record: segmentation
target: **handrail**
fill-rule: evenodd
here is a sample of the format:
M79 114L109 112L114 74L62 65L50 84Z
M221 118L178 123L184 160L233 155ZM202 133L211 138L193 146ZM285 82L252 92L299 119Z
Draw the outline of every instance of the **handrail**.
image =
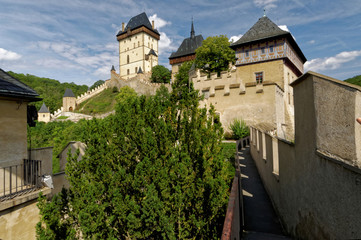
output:
M0 168L0 182L3 181L0 185L0 202L8 200L13 198L36 190L41 187L41 161L37 160L32 160L24 159L22 164L15 165L7 167Z

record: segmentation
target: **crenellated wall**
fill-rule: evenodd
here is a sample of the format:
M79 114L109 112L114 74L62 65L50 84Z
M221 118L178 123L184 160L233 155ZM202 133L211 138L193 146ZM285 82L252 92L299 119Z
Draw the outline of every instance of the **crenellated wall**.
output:
M265 187L268 192L276 210L279 214L287 232L297 239L361 239L361 206L361 125L354 120L361 115L361 87L345 83L310 71L298 79L292 84L295 96L295 143L286 141L276 137L273 133L257 128L251 128L251 154L255 162Z
M106 83L103 84L87 92L82 94L76 98L76 105L78 105L88 99L98 94L107 88L107 87Z

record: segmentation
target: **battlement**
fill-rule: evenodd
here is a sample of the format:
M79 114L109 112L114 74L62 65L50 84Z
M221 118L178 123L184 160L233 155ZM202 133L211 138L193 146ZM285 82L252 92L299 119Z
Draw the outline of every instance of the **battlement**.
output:
M93 89L92 90L82 94L76 98L76 103L77 105L94 96L98 94L104 90L107 89L107 84L105 83Z

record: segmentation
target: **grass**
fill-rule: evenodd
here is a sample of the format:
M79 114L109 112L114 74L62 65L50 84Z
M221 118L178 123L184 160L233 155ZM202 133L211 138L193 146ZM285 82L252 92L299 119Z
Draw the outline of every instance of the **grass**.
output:
M67 119L69 117L67 116L61 116L56 119Z
M116 102L115 98L118 93L119 92L114 92L113 89L109 88L104 90L100 93L93 97L83 102L77 106L76 112L90 115L106 113L111 111L115 109L115 106Z

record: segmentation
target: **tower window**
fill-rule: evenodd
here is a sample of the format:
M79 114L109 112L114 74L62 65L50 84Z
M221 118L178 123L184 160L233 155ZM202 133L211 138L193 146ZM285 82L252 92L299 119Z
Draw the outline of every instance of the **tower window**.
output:
M137 73L138 69L139 68L135 67L135 73Z
M127 70L127 75L131 74L130 73L130 70L128 68Z
M249 50L247 50L245 51L246 57L249 57Z
M263 72L257 72L256 74L255 72L256 78L256 82L257 84L261 84L263 81Z
M129 55L127 55L127 64L129 64L130 60Z
M140 42L138 40L138 48L140 46Z

